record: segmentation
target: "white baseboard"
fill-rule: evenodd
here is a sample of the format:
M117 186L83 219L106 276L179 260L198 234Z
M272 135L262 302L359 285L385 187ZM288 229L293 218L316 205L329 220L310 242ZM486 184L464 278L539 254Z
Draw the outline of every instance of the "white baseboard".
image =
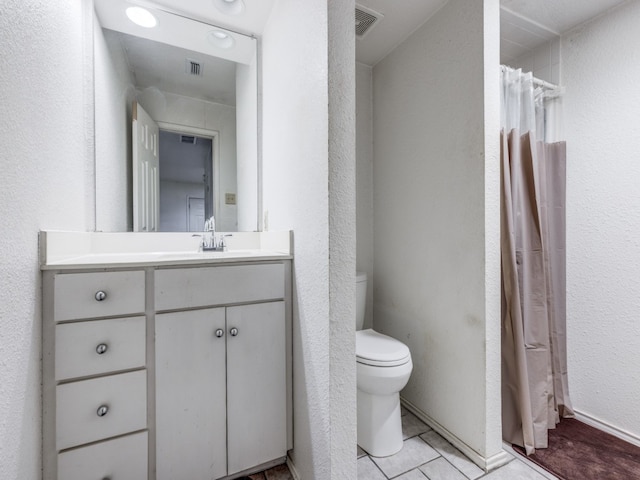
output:
M453 445L472 461L486 472L493 470L511 461L514 457L504 450L490 457L485 457L481 455L452 433L428 415L423 412L409 401L401 397L401 402L403 406Z
M640 437L632 433L619 428L593 416L580 411L574 410L577 420L610 434L630 443L640 447Z

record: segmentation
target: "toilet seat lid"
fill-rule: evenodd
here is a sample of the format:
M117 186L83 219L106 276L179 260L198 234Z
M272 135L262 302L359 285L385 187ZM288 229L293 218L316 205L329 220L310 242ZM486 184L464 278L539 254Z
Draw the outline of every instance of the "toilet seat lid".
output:
M407 346L401 342L391 337L379 333L371 329L361 330L356 332L356 358L357 362L374 366L397 366L407 363L410 359L410 352Z

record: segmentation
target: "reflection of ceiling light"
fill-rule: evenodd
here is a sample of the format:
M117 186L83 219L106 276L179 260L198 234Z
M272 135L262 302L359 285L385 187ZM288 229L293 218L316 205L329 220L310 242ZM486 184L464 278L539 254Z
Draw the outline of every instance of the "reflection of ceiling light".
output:
M235 42L233 37L229 34L223 31L219 30L213 30L208 34L207 38L209 42L217 47L225 49L229 49L233 46Z
M126 9L126 14L129 19L136 24L143 27L147 28L151 28L157 26L157 21L155 17L152 13L145 9L140 7L130 7Z
M215 7L221 12L228 15L236 15L241 14L244 10L245 6L243 0L212 0Z

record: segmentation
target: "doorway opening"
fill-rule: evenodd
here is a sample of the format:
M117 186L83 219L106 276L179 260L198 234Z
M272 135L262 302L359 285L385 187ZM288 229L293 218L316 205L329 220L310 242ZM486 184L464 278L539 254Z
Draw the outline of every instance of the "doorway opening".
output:
M215 215L217 206L215 200L217 133L212 131L207 135L184 128L177 129L160 125L159 142L159 200L160 206L159 231L169 232L180 231L202 231L205 219Z

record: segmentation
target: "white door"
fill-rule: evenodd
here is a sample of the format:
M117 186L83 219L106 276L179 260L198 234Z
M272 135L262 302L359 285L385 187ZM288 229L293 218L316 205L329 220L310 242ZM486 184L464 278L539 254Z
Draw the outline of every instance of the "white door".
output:
M134 101L133 106L132 144L133 170L133 231L157 231L159 222L159 154L158 150L159 136L159 128L156 123L138 103Z
M189 232L202 232L204 227L205 217L205 202L204 198L194 197L188 197L188 203L187 207L188 211L188 223L187 227Z
M228 471L229 475L286 455L287 428L286 411L285 320L284 302L277 302L231 307L227 307L227 425Z
M226 376L225 353L225 308L215 308L162 314L157 314L155 320L156 398L156 456L157 480L174 480L189 479L198 480L219 478L227 475L226 449L226 405L225 384ZM251 391L252 395L259 397L259 390Z

